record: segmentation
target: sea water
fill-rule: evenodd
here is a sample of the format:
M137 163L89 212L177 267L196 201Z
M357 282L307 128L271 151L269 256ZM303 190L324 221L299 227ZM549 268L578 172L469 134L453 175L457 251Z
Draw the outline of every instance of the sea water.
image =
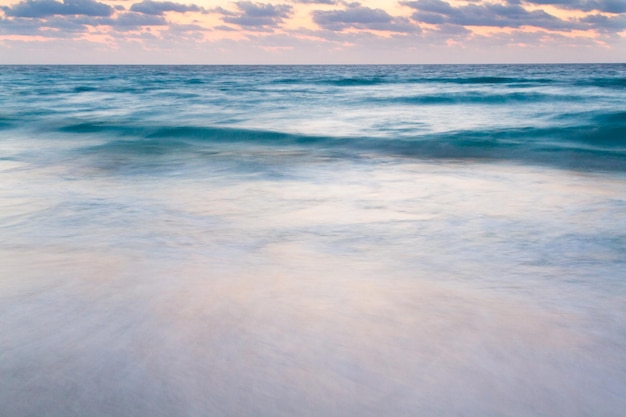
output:
M485 66L9 66L0 67L0 416L33 416L417 416L623 416L626 409L626 65L501 65Z

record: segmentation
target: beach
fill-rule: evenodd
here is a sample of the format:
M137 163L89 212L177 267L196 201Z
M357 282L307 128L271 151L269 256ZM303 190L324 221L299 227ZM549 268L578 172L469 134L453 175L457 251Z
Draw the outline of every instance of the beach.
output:
M2 71L0 131L0 414L11 416L355 416L621 416L626 406L626 122L625 65L498 66L54 67L34 66Z

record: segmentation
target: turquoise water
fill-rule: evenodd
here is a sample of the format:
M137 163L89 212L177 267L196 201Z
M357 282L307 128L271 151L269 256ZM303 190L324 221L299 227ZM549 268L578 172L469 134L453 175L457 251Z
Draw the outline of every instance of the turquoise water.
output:
M500 65L492 66L269 66L250 67L102 66L4 66L0 74L0 414L10 416L323 416L622 416L626 399L626 65Z

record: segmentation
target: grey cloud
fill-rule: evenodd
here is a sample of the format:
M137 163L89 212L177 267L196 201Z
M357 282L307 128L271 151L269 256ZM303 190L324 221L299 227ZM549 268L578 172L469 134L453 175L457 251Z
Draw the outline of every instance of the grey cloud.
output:
M133 12L120 13L114 17L76 17L70 18L72 21L89 26L110 26L120 31L125 31L136 30L144 26L163 26L169 23L163 16L149 15Z
M131 11L151 15L163 15L163 13L171 11L180 13L191 12L206 12L205 9L196 5L189 5L168 1L160 2L149 0L143 0L142 2L133 4L130 8Z
M69 38L78 33L83 33L87 31L89 27L106 26L110 26L121 32L136 30L144 26L163 26L169 24L162 16L146 15L132 12L120 14L114 18L110 17L88 16L62 16L50 17L45 19L21 18L6 19L0 22L0 32L5 33L28 35L35 35L58 38Z
M224 25L219 25L214 27L215 30L228 31L237 31L237 29Z
M213 11L223 14L223 22L258 30L265 30L268 28L277 27L283 20L291 15L293 9L290 5L284 4L278 5L255 3L247 1L235 2L239 12L229 12L220 8Z
M601 32L619 32L626 29L626 15L621 15L608 17L604 15L595 14L587 16L581 19L581 22L588 24L593 28Z
M222 15L223 16L238 16L239 14L235 12L227 10L221 7L216 7L218 8L211 9L210 12Z
M446 16L438 13L426 12L421 12L418 14L414 14L414 19L427 24L438 25L445 24L448 20Z
M16 18L14 19L0 19L0 34L7 34L20 35L33 36L37 35L42 36L46 36L46 32L42 32L42 27L41 22L37 20L29 19Z
M526 3L538 5L551 5L573 10L590 11L598 11L612 13L626 13L626 0L526 0Z
M455 25L443 24L438 26L437 31L440 34L448 36L462 36L464 37L472 33L463 26Z
M327 5L336 5L338 2L335 0L291 0L295 3L304 4Z
M188 37L191 33L201 36L203 32L211 31L211 30L196 24L174 24L170 23L168 31L173 34L187 34Z
M582 27L576 22L562 20L543 11L529 11L518 5L514 4L500 5L502 4L487 3L479 5L471 4L465 6L455 7L446 2L439 0L419 0L415 1L402 2L401 4L418 10L411 17L416 21L431 24L451 24L465 26L484 26L518 28L524 26L531 26L556 30L569 30Z
M33 36L40 36L52 38L70 38L82 33L86 32L88 28L82 20L71 17L66 17L60 16L47 19L17 18L0 20L0 33Z
M429 12L447 15L454 13L454 8L449 4L441 0L420 0L416 1L408 1L400 2L400 4L419 10L423 12Z
M394 17L390 15L385 11L381 9L373 9L357 5L344 10L335 10L329 11L317 10L312 13L314 22L325 29L333 31L340 31L349 28L372 30L380 30L398 32L410 32L419 31L419 27L411 23L408 19L401 17Z
M112 6L92 0L64 0L60 2L53 0L25 0L11 7L3 7L6 16L17 17L37 18L48 17L58 15L78 15L108 17L112 15L114 11Z
M102 24L107 24L118 29L127 30L134 30L143 26L162 26L168 24L165 18L161 16L130 12L119 15L116 19L107 19L107 21Z

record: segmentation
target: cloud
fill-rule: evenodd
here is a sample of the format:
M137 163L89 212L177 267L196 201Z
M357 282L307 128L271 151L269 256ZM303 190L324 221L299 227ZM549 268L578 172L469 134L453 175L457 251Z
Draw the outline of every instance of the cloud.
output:
M439 0L419 0L417 1L406 1L400 2L400 4L425 12L435 13L443 15L448 15L454 13L454 8L449 4L443 1Z
M170 12L171 11L180 13L191 12L198 12L205 13L207 10L194 4L190 5L168 1L160 2L149 0L143 0L142 2L133 4L130 8L130 11L151 15L162 15L166 12Z
M130 12L121 14L115 19L108 19L99 23L103 24L107 24L119 30L125 31L138 29L144 26L164 26L168 23L163 16L146 14L140 13Z
M11 7L3 7L6 16L16 17L37 18L43 18L58 15L63 16L74 15L97 16L104 17L111 16L114 11L112 6L92 0L64 0L60 2L53 0L25 0Z
M353 5L345 10L332 10L330 11L318 10L312 12L312 16L315 23L325 29L333 31L341 31L345 29L350 28L365 30L376 30L398 32L412 32L419 31L419 27L411 23L407 18L390 16L386 11L379 9L374 9L357 5Z
M381 62L388 57L394 62L415 61L489 61L495 59L516 61L536 56L539 62L563 57L574 61L579 55L588 61L592 57L602 57L606 60L617 60L625 51L623 32L626 28L626 0L405 0L401 2L410 18L394 14L391 8L395 1L371 0L364 4L345 0L224 0L219 7L208 9L198 0L0 0L5 3L14 2L11 6L0 6L0 38L4 46L19 39L25 42L70 43L82 44L83 40L90 40L98 48L118 48L132 60L136 60L134 47L176 55L186 47L196 51L187 56L192 62L200 61L204 55L197 51L212 48L233 62L252 62L255 50L259 57L281 57L277 62ZM580 12L565 18L546 13L547 5ZM309 24L282 25L295 15L300 19L304 13L309 13ZM216 24L197 15L181 15L184 13L214 13L219 20ZM508 30L483 31L476 30L475 26L504 28ZM577 46L586 48L583 54L573 52ZM227 51L231 44L239 52ZM559 55L559 47L570 52ZM19 35L14 40L4 35ZM175 20L170 13L180 13ZM236 36L226 32L240 32ZM422 52L431 58L422 58Z
M37 19L24 18L4 19L0 19L0 34L6 34L30 36L40 36L50 38L70 38L76 35L74 34L86 32L87 28L85 25L63 17L56 17L44 21Z
M335 5L339 2L335 0L291 0L295 3L300 4L306 4L325 5Z
M483 26L505 28L519 28L525 26L529 26L555 30L569 30L581 28L578 22L562 20L541 10L529 11L517 4L509 4L505 5L492 3L473 4L457 7L453 7L448 3L441 0L418 0L416 1L406 1L400 3L416 10L411 18L418 22L435 25L444 24L451 24L463 26Z
M593 28L601 32L619 32L626 29L626 15L622 15L614 16L609 17L604 15L594 14L595 15L590 15L580 19L581 22L588 24Z
M212 28L215 30L225 31L230 32L235 32L238 30L234 28L229 26L223 25L219 25Z
M118 32L124 32L135 31L147 26L165 26L169 24L164 17L131 12L118 14L114 17L86 16L55 16L44 19L38 18L17 18L0 20L0 33L11 34L37 36L41 36L53 38L71 38L87 32L90 27L107 26L113 28Z
M212 10L217 13L222 14L224 22L237 25L249 29L262 30L279 26L286 18L290 17L293 11L292 6L285 4L276 5L259 3L255 3L247 1L241 1L234 3L239 11L233 12L220 8Z
M62 3L54 0L26 0L13 7L2 8L8 18L0 20L0 33L61 38L70 38L88 31L89 27L108 26L121 33L139 30L144 27L158 26L163 27L168 26L172 32L188 32L206 30L197 25L177 25L166 20L163 14L168 11L180 12L195 11L205 12L205 10L195 5L187 5L171 2L158 2L147 0L133 4L128 12L91 0L66 0Z
M587 12L592 11L597 11L611 13L626 13L626 0L526 0L527 3L537 5L551 5L567 9L578 10Z

